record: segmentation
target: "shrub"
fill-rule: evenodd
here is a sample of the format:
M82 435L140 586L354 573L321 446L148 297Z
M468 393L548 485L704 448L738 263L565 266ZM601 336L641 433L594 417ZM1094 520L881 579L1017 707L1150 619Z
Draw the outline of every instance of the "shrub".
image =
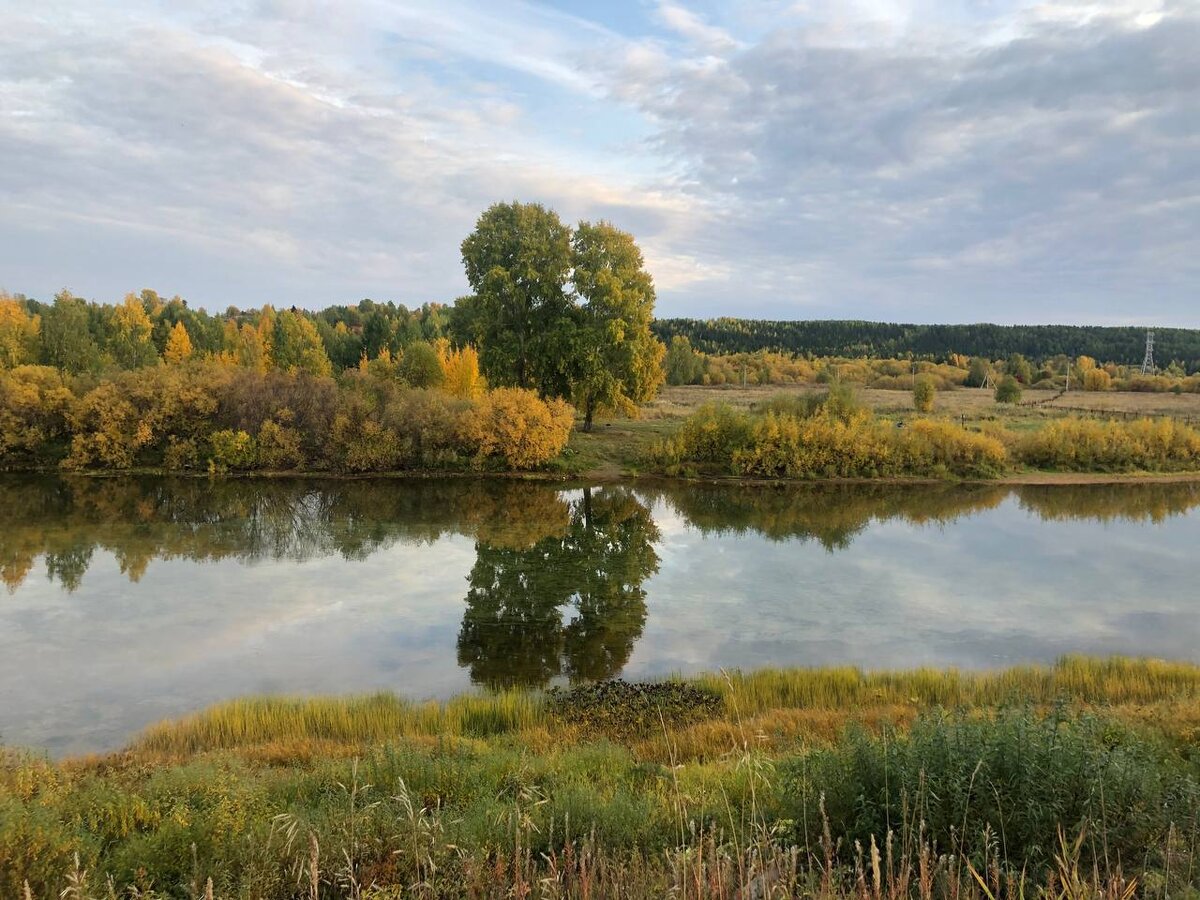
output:
M366 417L360 409L351 413L340 413L335 416L330 434L331 462L335 468L348 472L390 471L399 467L402 455L401 442L395 432L374 419Z
M736 451L748 445L751 439L753 425L750 416L725 404L709 403L699 408L685 420L673 436L657 445L650 451L652 460L670 466L683 462L716 463L728 465Z
M1022 438L1016 446L1019 461L1035 467L1077 471L1128 471L1133 470L1156 471L1200 468L1200 432L1170 419L1142 419L1131 422L1103 421L1083 419L1064 419L1054 421Z
M1097 368L1092 368L1084 371L1083 378L1083 390L1092 392L1107 391L1111 389L1112 380L1110 375L1105 370Z
M513 469L529 469L541 465L558 455L565 447L574 423L574 409L562 400L543 401L534 392L518 388L499 388L488 393L464 419L462 433L465 440L481 457L500 457Z
M1003 376L997 385L995 392L995 399L997 403L1015 404L1020 402L1022 393L1020 384L1014 376L1010 374Z
M217 471L248 469L254 468L258 462L258 457L256 443L252 435L244 431L227 429L223 429L212 434L209 439L210 450L209 463L210 469Z
M769 413L755 423L746 446L734 450L730 460L732 472L742 475L803 478L826 477L871 477L886 474L891 468L891 449L885 428L877 427L865 413L846 421L827 415L805 420Z
M1141 860L1150 848L1160 847L1169 822L1193 824L1200 809L1200 792L1187 771L1158 747L1117 722L1095 717L1071 718L1020 710L1002 712L994 719L966 714L931 713L919 717L908 734L890 733L878 738L856 728L835 746L780 763L786 816L796 824L798 843L818 846L824 817L817 810L823 794L825 812L837 833L846 835L845 853L852 854L854 840L865 844L888 833L895 811L906 809L921 820L928 839L938 847L970 858L978 868L997 849L987 847L988 838L1003 834L1005 866L1040 872L1053 865L1060 827L1088 830L1088 850L1101 864L1104 857Z
M995 437L969 431L945 421L921 419L913 422L896 436L895 463L900 472L926 474L950 474L961 477L989 477L1000 473L1008 465L1008 453L1003 443Z
M51 447L64 441L68 431L68 413L75 398L59 372L55 368L38 366L19 366L9 371L0 371L0 459L36 460L50 451Z
M426 342L416 342L406 348L397 368L399 376L408 384L415 388L427 388L440 386L444 380L445 374L437 348Z
M269 469L289 469L301 467L305 461L301 445L301 435L297 430L274 420L264 422L258 434L258 456L260 464ZM290 411L285 411L289 414L285 417L290 420Z
M936 397L936 387L931 377L927 375L921 375L916 378L913 388L913 394L914 408L919 412L927 413L933 410Z

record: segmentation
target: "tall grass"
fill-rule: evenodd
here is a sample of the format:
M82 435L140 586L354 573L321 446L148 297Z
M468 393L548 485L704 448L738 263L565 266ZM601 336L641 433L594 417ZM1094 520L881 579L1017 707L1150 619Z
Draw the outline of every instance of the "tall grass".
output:
M273 697L253 697L226 702L175 722L165 722L148 729L135 743L135 749L183 753L264 743L274 741L305 740L357 743L381 742L407 736L451 736L484 737L528 729L543 722L544 697L534 692L511 691L494 693L461 695L445 703L434 702L414 703L387 692L364 696L303 698Z
M1156 660L1067 656L1050 666L1032 665L993 671L938 669L873 672L851 667L774 669L702 675L683 681L722 699L723 719L791 710L824 710L843 714L859 712L869 707L992 707L1008 704L1044 705L1062 701L1090 704L1138 704L1200 700L1200 666ZM292 741L308 741L363 745L405 737L452 737L483 738L549 729L572 733L569 698L557 697L551 704L541 692L513 690L462 695L445 702L414 703L387 692L366 696L305 698L253 697L223 703L184 718L152 726L135 741L131 750L178 754ZM618 708L601 720L614 722L613 734L624 734Z
M1017 708L982 717L973 711L920 713L909 730L873 732L852 728L831 745L812 747L800 742L776 753L764 753L747 721L729 713L736 737L719 759L649 764L625 747L595 737L535 752L508 733L471 741L397 739L365 750L358 758L263 765L230 750L163 765L135 757L67 767L15 755L0 763L0 897L65 898L318 900L417 897L812 897L875 900L1028 897L1126 900L1133 886L1145 897L1191 897L1200 889L1200 761L1152 733L1108 716Z
M1200 697L1200 667L1191 664L1142 659L1065 656L1051 666L1028 665L996 671L966 671L928 668L902 672L872 672L852 667L809 669L766 669L700 677L696 682L724 697L728 706L749 713L792 707L851 709L868 705L915 704L926 706L992 706L1015 703L1046 704L1064 700L1093 704L1147 703L1164 700L1194 700Z

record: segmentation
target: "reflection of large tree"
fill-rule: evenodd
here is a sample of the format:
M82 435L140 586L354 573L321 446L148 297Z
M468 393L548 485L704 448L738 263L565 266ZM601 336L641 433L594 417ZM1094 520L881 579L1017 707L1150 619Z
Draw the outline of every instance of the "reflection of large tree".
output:
M476 542L477 560L469 576L467 606L458 640L459 663L469 668L473 681L493 687L523 685L538 686L563 673L573 680L611 678L621 671L644 627L646 611L643 581L657 570L658 558L653 546L659 535L648 510L630 491L620 489L586 490L571 505L569 520L560 536L548 536L525 548Z

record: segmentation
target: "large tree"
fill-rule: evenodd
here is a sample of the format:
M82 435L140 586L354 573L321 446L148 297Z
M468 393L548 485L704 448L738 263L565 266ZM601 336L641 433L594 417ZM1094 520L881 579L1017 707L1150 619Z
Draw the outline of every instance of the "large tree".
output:
M456 303L452 325L459 340L478 344L483 372L491 384L534 388L544 395L570 397L584 411L585 429L590 429L594 413L601 408L631 408L651 398L662 382L663 347L650 331L655 296L653 284L633 237L607 223L582 223L573 231L562 223L554 212L536 204L496 204L482 214L473 233L462 243L463 259L474 294Z
M650 332L655 296L652 278L644 268L643 257L632 236L605 222L594 224L582 222L575 231L573 241L573 288L577 302L571 362L572 397L584 415L584 431L590 431L595 410L603 408L630 410L652 398L662 384L664 347Z
M562 344L563 326L570 322L572 310L566 289L571 267L571 233L554 212L537 203L496 203L481 215L473 232L462 242L462 257L474 296L460 311L459 324L480 347L483 371L491 384L534 388L545 394L560 396L570 393Z

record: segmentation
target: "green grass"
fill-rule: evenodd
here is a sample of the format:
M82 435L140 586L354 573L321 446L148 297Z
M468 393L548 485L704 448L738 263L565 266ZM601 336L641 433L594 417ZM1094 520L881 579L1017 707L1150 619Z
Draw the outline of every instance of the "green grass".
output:
M1121 899L1132 884L1143 897L1195 897L1200 888L1200 731L1200 667L1159 661L1068 657L1056 664L982 672L920 670L870 673L851 668L738 672L642 685L609 684L556 693L471 694L442 703L410 703L390 695L313 699L254 698L232 702L150 729L121 754L55 763L27 754L0 752L0 898L69 898L204 898L219 898L580 897L689 897L959 898L1011 896Z
M752 716L775 710L799 709L851 713L871 707L908 706L978 707L1017 703L1047 704L1061 701L1109 705L1200 700L1200 668L1190 664L1120 658L1065 657L1051 666L1026 666L988 672L924 669L899 672L870 672L855 668L774 669L706 675L684 681L718 697L726 716ZM179 754L293 741L316 741L360 745L403 737L488 737L538 729L567 729L573 716L559 716L539 692L507 691L461 695L447 702L414 703L392 694L316 698L250 697L223 703L182 719L153 726L135 740L132 750Z

